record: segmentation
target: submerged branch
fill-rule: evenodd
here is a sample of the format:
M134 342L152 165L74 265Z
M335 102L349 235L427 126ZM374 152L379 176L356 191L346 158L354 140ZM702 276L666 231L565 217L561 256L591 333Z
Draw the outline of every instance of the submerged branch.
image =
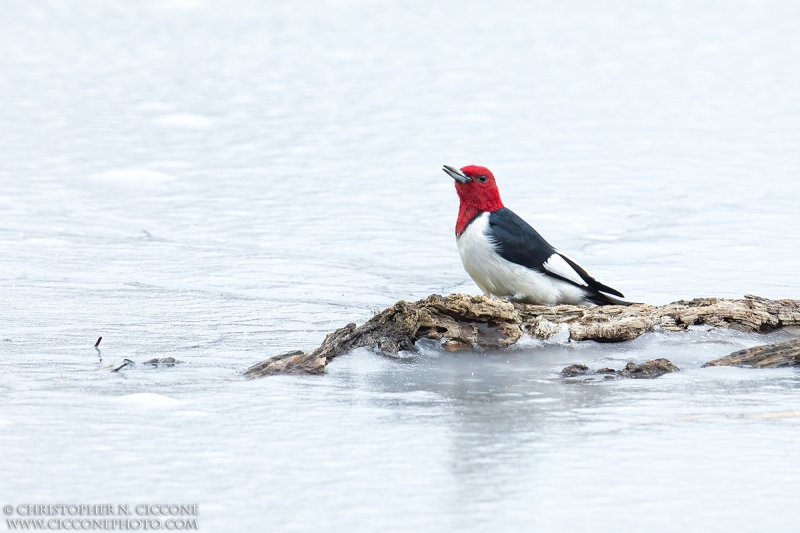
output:
M419 339L440 340L444 349L452 351L476 347L485 349L505 347L515 343L525 334L545 340L567 327L570 339L576 341L619 342L631 340L654 329L681 331L693 325L730 328L740 331L762 333L786 326L800 325L800 300L771 300L749 295L742 299L705 298L672 303L664 306L645 305L588 307L565 305L551 307L514 303L495 297L454 294L446 296L433 295L413 303L402 301L376 315L360 326L352 323L328 335L321 346L309 353L298 351L289 352L270 358L247 369L243 374L250 379L279 373L302 374L320 374L332 359L360 347L368 347L378 352L396 353L402 350L412 350Z
M733 366L751 368L776 368L794 366L800 366L800 338L768 345L763 345L735 352L727 356L705 363L703 367L718 366Z

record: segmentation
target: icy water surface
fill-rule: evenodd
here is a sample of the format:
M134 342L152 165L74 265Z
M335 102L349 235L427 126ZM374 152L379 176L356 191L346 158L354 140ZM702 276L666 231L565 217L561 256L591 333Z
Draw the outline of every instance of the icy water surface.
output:
M654 334L620 345L527 341L507 352L448 354L429 346L405 358L384 358L362 349L334 361L326 375L242 381L237 372L273 353L318 346L327 332L395 303L437 293L478 292L461 267L452 233L458 201L441 165L484 164L495 172L506 204L597 277L633 300L659 304L697 296L799 298L800 96L800 13L792 2L331 2L89 1L5 1L0 20L0 406L0 503L198 503L203 531L786 531L796 529L796 491L800 477L800 377L795 370L700 369L701 363L741 348L800 335L787 330L760 337L723 330ZM564 383L557 372L571 362L615 367L666 356L684 370L652 381ZM170 356L185 362L173 368L151 368L143 361ZM108 366L125 357L139 363L113 374ZM91 347L102 334L100 355Z

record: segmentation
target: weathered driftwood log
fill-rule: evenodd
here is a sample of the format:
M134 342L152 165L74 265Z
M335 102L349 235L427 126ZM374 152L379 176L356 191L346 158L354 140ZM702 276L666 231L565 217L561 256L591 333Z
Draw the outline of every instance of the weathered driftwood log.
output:
M800 325L800 300L770 300L754 296L737 299L706 298L677 302L660 307L645 305L588 307L564 305L551 307L514 303L495 297L454 294L447 296L434 295L413 303L402 301L377 314L359 327L352 323L328 335L321 346L309 353L294 351L270 358L247 369L243 375L252 378L280 373L321 374L332 359L360 347L369 347L378 352L391 353L412 349L419 339L440 340L444 349L452 351L476 347L485 349L512 345L525 333L539 339L548 339L564 328L568 329L570 339L578 341L619 342L633 339L656 328L672 331L684 330L693 324L729 328L747 332L765 332L785 326Z
M589 369L586 365L580 364L572 364L562 370L561 373L564 378L588 377L601 377L607 379L621 378L650 379L656 378L667 373L675 372L679 370L669 359L660 358L639 364L632 362L628 362L625 368L621 370L616 370L609 368L602 368L595 371Z
M800 366L800 338L768 345L763 345L735 352L727 356L709 362L703 365L704 367L717 366L733 366L753 368L773 368L793 366Z

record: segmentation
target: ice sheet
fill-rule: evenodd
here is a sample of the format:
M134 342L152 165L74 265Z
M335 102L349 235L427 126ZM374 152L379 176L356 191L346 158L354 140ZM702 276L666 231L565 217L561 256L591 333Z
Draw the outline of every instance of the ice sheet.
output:
M798 335L789 330L762 337L720 330L650 335L622 345L527 343L504 353L447 355L431 349L397 360L359 350L330 364L328 375L241 381L237 372L273 353L316 347L328 332L400 300L458 291L479 293L462 269L453 236L458 199L440 165L484 164L494 170L505 202L556 246L633 300L660 303L697 296L799 298L800 44L797 8L782 2L296 2L86 2L6 2L0 22L0 359L0 503L198 503L205 531L788 531L796 526L795 493L799 478L800 379L794 370L700 369L701 363L740 348ZM666 356L684 370L652 381L564 384L557 371L571 362L615 366ZM184 362L173 367L150 368L143 361L170 356ZM126 357L138 363L113 374L111 365Z

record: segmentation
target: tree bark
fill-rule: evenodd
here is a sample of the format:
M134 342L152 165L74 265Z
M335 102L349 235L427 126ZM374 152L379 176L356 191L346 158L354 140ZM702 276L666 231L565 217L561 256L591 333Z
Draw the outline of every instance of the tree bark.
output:
M749 295L742 299L705 298L676 302L663 306L644 305L591 307L564 305L552 307L513 303L501 298L454 294L446 296L433 295L413 303L401 301L376 315L360 326L352 323L329 334L320 347L309 353L298 351L289 352L270 358L247 369L243 374L250 379L279 373L300 374L320 374L332 359L360 347L367 347L382 353L396 353L402 350L412 350L419 339L439 340L445 350L502 348L514 344L526 333L538 339L548 339L564 328L568 329L570 339L575 341L620 342L631 340L654 329L680 331L694 325L729 328L745 332L763 333L786 326L800 325L800 300L771 300Z
M794 366L800 366L800 338L768 345L763 345L735 352L727 356L705 363L703 367L718 366L733 366L751 368L774 368Z

